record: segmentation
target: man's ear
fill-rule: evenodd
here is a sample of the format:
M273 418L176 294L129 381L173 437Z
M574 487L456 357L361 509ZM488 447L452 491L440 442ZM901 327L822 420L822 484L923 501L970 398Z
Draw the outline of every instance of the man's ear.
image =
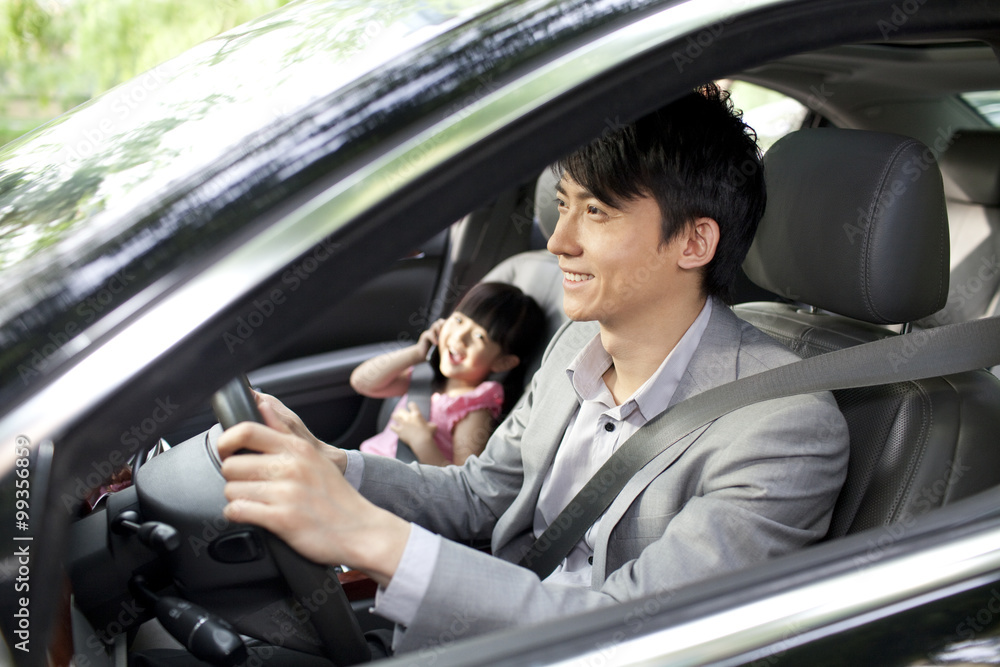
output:
M520 359L517 355L511 354L504 354L496 358L491 366L491 371L495 373L508 371L516 367L520 363Z
M677 265L684 269L696 269L707 265L714 257L720 238L719 224L713 219L706 217L694 219L682 236L685 241Z

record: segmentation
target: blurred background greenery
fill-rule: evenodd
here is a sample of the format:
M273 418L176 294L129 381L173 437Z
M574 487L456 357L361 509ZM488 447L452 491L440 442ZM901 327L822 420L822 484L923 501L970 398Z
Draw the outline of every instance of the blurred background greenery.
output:
M290 0L0 0L0 146L125 80L129 79L215 35L286 4Z

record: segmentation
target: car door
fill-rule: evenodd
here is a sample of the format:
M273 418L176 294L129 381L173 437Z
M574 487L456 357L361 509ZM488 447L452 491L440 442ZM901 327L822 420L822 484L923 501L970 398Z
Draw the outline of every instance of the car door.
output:
M256 388L277 396L300 415L320 439L351 449L376 432L385 400L362 397L349 386L351 371L365 359L415 341L434 320L450 312L462 295L499 261L511 255L540 245L533 217L534 182L530 182L507 189L402 256L389 269L333 305L322 308L305 331L296 332L294 341L266 364L248 375ZM309 276L308 256L282 274L282 282L292 287ZM178 437L199 432L215 421L206 411Z
M252 384L260 390L277 396L304 418L317 436L326 441L359 441L371 433L380 401L367 401L349 386L350 372L362 361L390 346L415 340L423 328L422 313L428 312L448 261L449 231L445 229L399 259L387 270L332 306L317 303L317 318L303 331L289 332L290 343L261 368L249 374ZM320 256L307 256L283 272L280 282L291 291L310 278L319 262L323 261L321 248L316 248ZM216 418L206 409L185 420L165 438L171 444L179 443L211 426ZM256 317L267 317L275 306L266 299L258 299L254 308L237 320L228 342L238 347L241 331L251 332Z

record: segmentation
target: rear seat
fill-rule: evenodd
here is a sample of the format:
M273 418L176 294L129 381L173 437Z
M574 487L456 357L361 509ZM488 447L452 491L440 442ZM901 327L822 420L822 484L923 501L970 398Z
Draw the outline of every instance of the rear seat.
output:
M1000 296L1000 130L962 130L953 135L951 144L939 160L945 188L950 235L950 288L944 309L916 323L925 328L997 315Z
M558 265L558 258L543 248L520 253L506 259L487 273L482 280L505 282L515 285L538 302L546 316L546 330L543 338L548 341L559 327L568 319L563 309L562 273ZM559 216L555 201L555 190L559 179L551 169L546 169L536 181L534 204L534 217L543 237L547 240L554 231ZM540 351L537 357L526 363L525 378L530 379L540 364L541 356Z

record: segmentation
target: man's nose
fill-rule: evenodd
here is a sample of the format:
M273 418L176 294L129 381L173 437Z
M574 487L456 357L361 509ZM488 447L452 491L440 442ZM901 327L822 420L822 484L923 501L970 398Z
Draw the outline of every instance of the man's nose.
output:
M561 213L555 228L552 234L547 241L547 250L554 255L571 255L576 254L577 244L575 240L575 233L576 221L571 212Z

